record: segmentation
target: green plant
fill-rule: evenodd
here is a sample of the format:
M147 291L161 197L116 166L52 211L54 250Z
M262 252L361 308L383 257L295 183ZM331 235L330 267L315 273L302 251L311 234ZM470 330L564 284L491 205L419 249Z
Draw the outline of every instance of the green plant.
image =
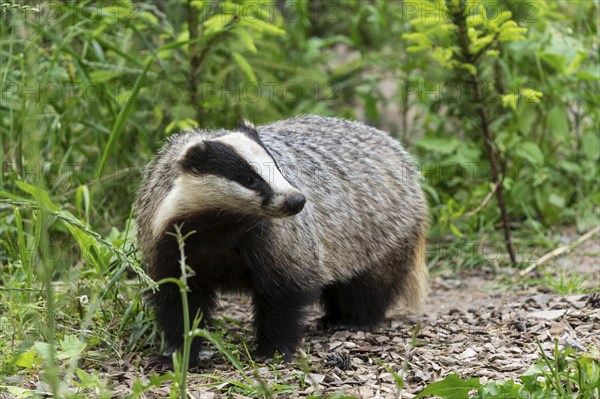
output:
M442 398L455 399L467 398L488 399L513 399L580 398L591 399L600 398L600 359L597 353L590 354L577 352L569 346L561 351L558 346L558 342L555 342L553 352L550 357L538 342L542 359L533 365L519 378L520 382L509 380L502 382L491 381L485 384L481 384L478 378L462 379L457 374L450 374L443 380L429 384L416 398L421 398L434 395Z
M588 285L587 282L593 276L589 275L582 275L576 272L569 272L562 267L556 276L550 271L546 269L542 269L543 278L541 282L553 291L563 295L570 295L580 293L585 293L595 289L595 287Z
M189 291L189 287L187 283L187 278L194 272L185 262L185 254L184 247L186 238L195 233L190 231L186 236L182 236L181 231L181 226L175 226L175 233L173 234L177 240L180 257L180 270L181 274L179 278L166 278L158 281L158 285L169 283L176 284L179 288L182 302L183 322L184 326L183 331L184 336L183 349L182 353L175 352L173 355L173 366L175 370L175 374L178 378L179 392L179 396L184 399L187 395L187 374L190 361L190 349L201 319L202 315L195 315L194 319L190 321L190 315L187 294Z
M587 34L597 31L597 25L588 18L597 13L597 6L590 3L576 12L567 11L560 2L521 1L416 1L404 17L410 16L411 31L403 35L407 49L417 57L407 60L399 73L405 81L401 91L402 103L425 110L420 123L426 135L414 141L420 152L435 219L434 235L443 234L448 229L458 238L479 230L490 231L498 220L502 222L507 249L513 263L520 257L509 244L515 223L508 220L527 221L519 228L530 229L540 222L546 227L569 221L574 222L583 230L598 223L597 209L599 201L598 169L590 165L600 157L597 134L592 134L598 124L598 114L590 110L598 107L598 56ZM561 29L566 20L577 21L575 30ZM494 210L487 206L492 195L497 197L499 208ZM577 91L596 94L578 96ZM580 149L589 146L584 154Z

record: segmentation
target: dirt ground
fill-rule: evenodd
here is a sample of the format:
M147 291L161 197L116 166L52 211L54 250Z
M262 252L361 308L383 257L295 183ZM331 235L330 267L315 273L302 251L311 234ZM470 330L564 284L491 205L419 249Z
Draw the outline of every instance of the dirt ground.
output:
M267 380L271 382L277 373L277 383L300 386L301 390L280 395L286 398L302 398L316 394L329 394L341 391L360 398L411 398L428 384L456 372L463 378L480 377L482 382L516 378L541 357L536 338L545 350L552 350L556 339L561 347L570 345L577 350L600 352L600 239L591 239L565 257L551 261L552 269L556 274L561 267L571 273L589 274L584 283L594 288L595 294L559 296L537 285L530 287L506 284L515 273L511 269L491 271L467 270L459 275L449 272L432 276L431 293L421 313L408 315L399 305L381 327L371 332L351 331L322 331L317 329L315 321L320 312L314 309L303 343L294 363L284 364L259 365L257 375L248 366L248 374L253 381ZM207 348L203 353L200 369L188 379L191 398L243 398L243 395L224 393L232 384L224 380L243 381L241 376L215 349ZM130 393L134 377L141 375L143 381L153 372L139 355L133 354L129 359L102 365L118 396ZM228 339L237 344L241 338L252 344L250 301L246 298L223 298L221 314L237 322L226 322ZM169 391L167 386L147 392L146 397L165 397ZM390 370L404 377L405 387L399 393ZM200 374L210 374L222 377L222 381L214 385L206 385L215 382ZM532 277L541 276L540 271L532 271Z

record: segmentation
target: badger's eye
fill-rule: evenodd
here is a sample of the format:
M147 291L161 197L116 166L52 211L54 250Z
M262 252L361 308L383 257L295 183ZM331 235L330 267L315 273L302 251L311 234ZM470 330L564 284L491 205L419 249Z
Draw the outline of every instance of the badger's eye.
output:
M253 176L245 176L243 180L243 184L248 187L253 185L256 181L255 177Z

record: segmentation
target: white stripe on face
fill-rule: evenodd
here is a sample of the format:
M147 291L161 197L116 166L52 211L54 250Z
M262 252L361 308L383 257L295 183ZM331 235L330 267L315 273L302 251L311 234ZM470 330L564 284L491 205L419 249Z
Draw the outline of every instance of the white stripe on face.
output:
M292 186L284 177L276 166L275 162L262 146L242 133L235 132L218 138L213 141L220 141L229 145L234 148L236 152L246 160L265 181L269 183L276 196L283 196L288 197L299 193L297 189Z
M220 176L208 175L199 177L183 173L177 178L172 189L161 203L152 222L153 233L155 236L166 228L166 224L178 217L206 211L223 212L224 215L230 212L234 212L238 214L260 214L262 199L258 193Z

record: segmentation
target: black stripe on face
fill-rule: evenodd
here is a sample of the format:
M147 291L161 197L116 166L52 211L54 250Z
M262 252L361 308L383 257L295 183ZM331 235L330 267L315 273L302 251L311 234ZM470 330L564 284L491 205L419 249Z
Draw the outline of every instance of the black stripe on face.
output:
M233 147L225 143L214 141L206 141L189 148L184 157L178 162L183 171L196 176L211 175L219 176L235 182L247 188L255 191L261 195L264 205L269 203L274 194L270 184L263 179L256 171L254 167L245 159L237 153ZM264 165L256 165L262 167Z
M244 120L244 121L239 122L235 130L244 134L249 138L262 145L258 132L254 126L248 122Z
M259 133L253 125L246 121L242 121L237 124L235 131L243 134L247 137L255 142L262 147L265 151L273 160L275 165L279 170L279 166L267 147L264 144L260 138Z

